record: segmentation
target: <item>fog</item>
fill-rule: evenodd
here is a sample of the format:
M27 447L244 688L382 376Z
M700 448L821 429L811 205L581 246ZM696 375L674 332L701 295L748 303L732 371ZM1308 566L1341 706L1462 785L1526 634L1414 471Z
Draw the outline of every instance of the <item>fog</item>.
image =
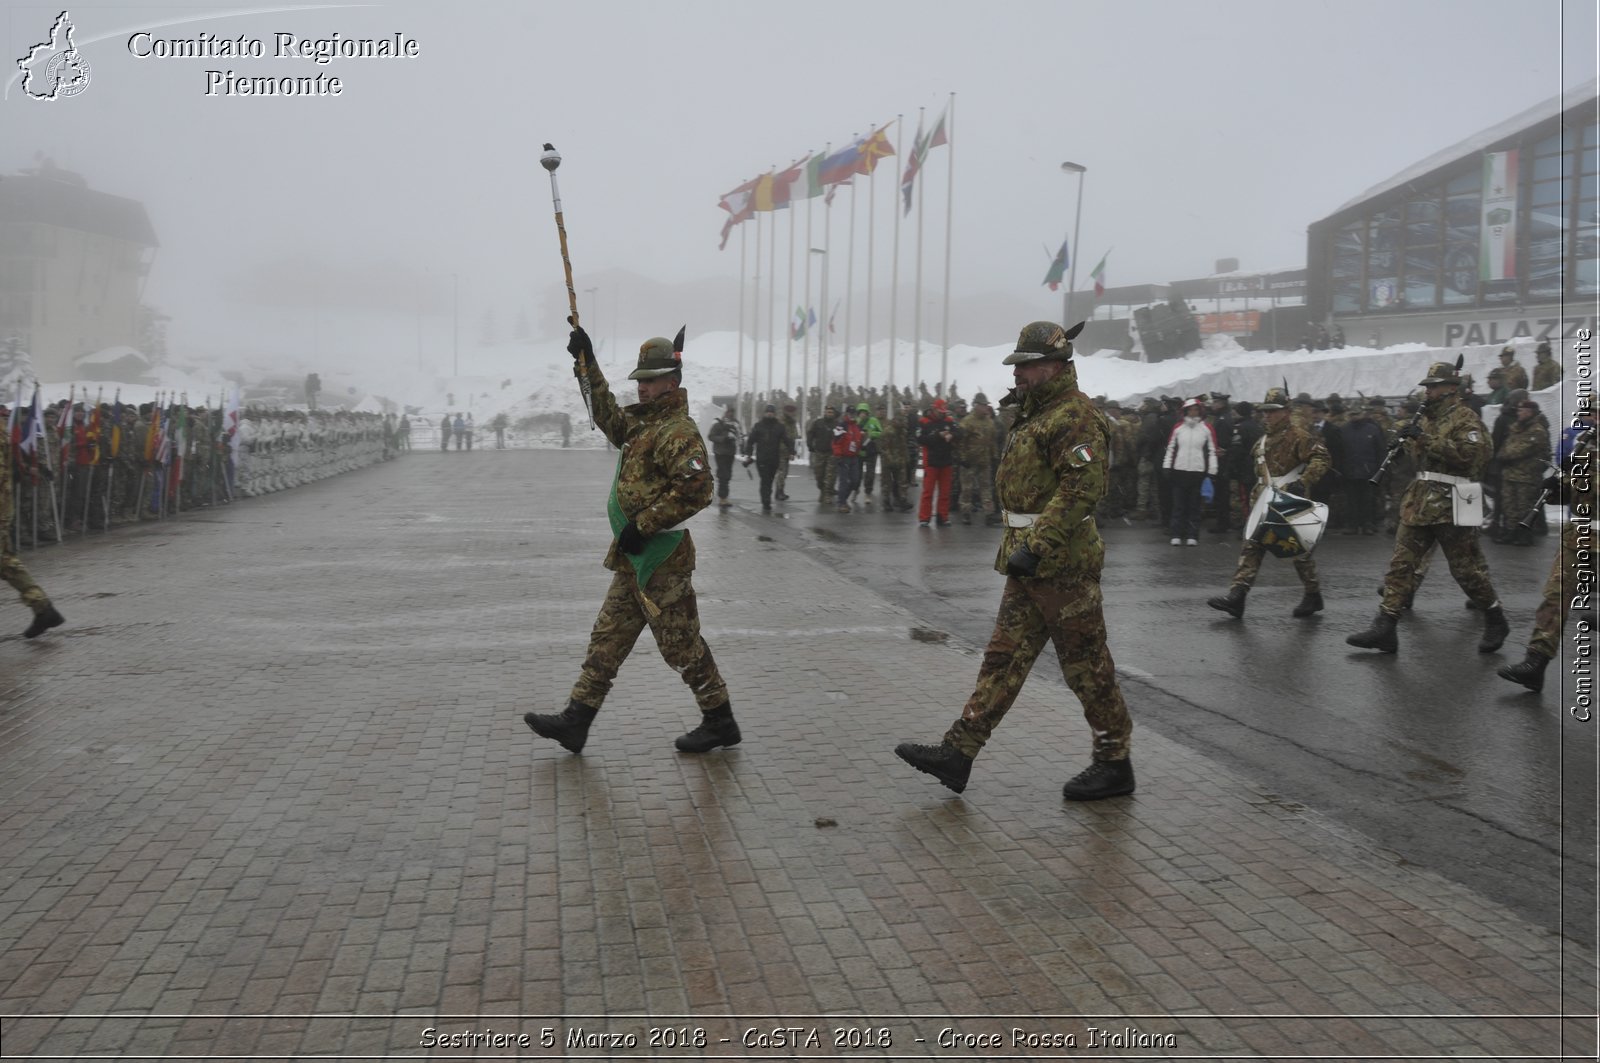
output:
M143 299L168 316L172 361L368 373L398 362L421 375L468 373L476 350L523 338L533 357L558 357L566 295L541 144L553 141L579 307L598 339L616 344L654 334L738 329L743 311L764 343L772 304L781 330L804 289L788 295L789 214L778 211L777 296L738 299L742 240L748 274L770 272L754 255L758 221L743 223L720 252L721 196L758 174L886 125L897 155L835 199L826 236L822 199L812 200L813 304L821 309L819 268L829 262L831 300L842 300L853 267L852 327L862 340L870 278L874 335L886 335L897 185L917 126L949 110L950 145L931 150L922 173L924 344L940 342L947 240L955 342L1004 343L1026 319L1061 315L1061 296L1040 284L1055 250L1071 231L1080 183L1060 163L1084 165L1077 281L1107 252L1107 284L1155 283L1206 275L1224 255L1253 271L1304 266L1306 226L1409 164L1595 76L1595 5L1575 0L1424 0L909 3L756 5L705 0L195 7L132 3L69 9L92 80L78 96L45 102L26 97L13 74L0 107L0 175L53 163L83 176L90 188L143 202L159 241ZM414 57L274 58L277 35L414 40ZM61 7L11 3L0 29L8 58L45 39ZM223 95L228 70L236 77L339 78L339 95ZM262 40L264 57L134 54L201 35ZM917 209L901 222L897 333L911 337ZM852 194L857 199L853 257L848 244ZM875 264L866 273L870 201Z

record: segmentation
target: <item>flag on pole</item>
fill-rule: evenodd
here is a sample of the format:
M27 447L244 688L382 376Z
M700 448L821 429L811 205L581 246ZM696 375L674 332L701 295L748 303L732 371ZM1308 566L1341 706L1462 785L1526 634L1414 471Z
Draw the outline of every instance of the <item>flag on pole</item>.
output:
M14 451L19 472L26 473L31 483L38 483L38 466L39 456L44 447L44 422L40 402L40 388L36 382L30 406L22 412L16 428L13 433Z
M819 173L819 181L824 186L843 183L861 171L862 152L867 139L858 137L847 146L827 156L821 163Z
M1052 291L1058 290L1069 264L1069 251L1068 240L1064 239L1049 268L1043 282Z
M911 208L916 179L930 150L935 147L949 144L945 126L945 115L941 114L939 121L931 134L924 137L919 119L919 127L901 184L903 200L903 213L909 214Z
M722 229L719 251L725 248L730 234L734 226L750 219L754 214L754 194L761 178L757 178L747 182L722 196L718 206L729 212L729 216Z
M1109 250L1091 272L1090 276L1094 279L1095 285L1095 294L1097 298L1103 295L1105 290L1105 270L1106 260L1109 255Z
M828 331L829 335L835 334L835 320L840 303L837 299L835 305L829 316L828 325Z
M860 146L861 161L857 172L867 175L871 174L880 160L895 155L894 149L887 136L887 124L879 129Z
M805 336L809 328L816 324L816 316L813 308L808 312L805 308L797 306L791 321L790 333L792 339L799 340Z

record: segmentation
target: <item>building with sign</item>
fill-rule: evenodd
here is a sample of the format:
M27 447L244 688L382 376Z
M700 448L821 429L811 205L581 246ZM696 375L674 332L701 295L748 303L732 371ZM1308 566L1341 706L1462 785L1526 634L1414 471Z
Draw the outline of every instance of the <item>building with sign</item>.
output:
M30 355L33 373L44 381L72 380L77 359L116 347L137 347L140 343L140 305L144 280L158 243L146 211L140 202L90 189L81 176L46 163L36 170L0 178L0 344L13 342Z
M1447 347L1557 338L1593 326L1600 281L1600 126L1597 122L1597 81L1593 80L1422 160L1372 188L1308 227L1307 302L1312 320L1342 327L1352 343L1376 345L1416 342Z

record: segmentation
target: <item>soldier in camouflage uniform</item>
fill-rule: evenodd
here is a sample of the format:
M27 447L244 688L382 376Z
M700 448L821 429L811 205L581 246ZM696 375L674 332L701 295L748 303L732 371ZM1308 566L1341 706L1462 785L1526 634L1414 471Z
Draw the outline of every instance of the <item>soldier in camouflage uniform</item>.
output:
M958 436L959 478L958 497L962 524L971 524L973 514L983 514L988 525L999 524L999 516L991 512L992 504L990 482L991 464L997 452L998 424L985 395L980 392L974 398L973 410L959 421L960 432Z
M895 754L958 793L966 787L972 762L1015 700L1045 642L1053 642L1066 682L1082 704L1094 738L1093 764L1063 787L1066 800L1091 800L1133 793L1135 782L1130 756L1131 720L1116 678L1106 638L1099 579L1105 550L1092 515L1106 490L1110 427L1077 386L1071 341L1084 325L1066 331L1051 321L1026 325L1006 363L1014 366L1015 390L1001 404L1020 403L1020 412L1002 454L996 485L1006 525L994 568L1007 577L995 627L983 658L973 694L938 746L902 743Z
M884 488L883 495L884 513L909 511L913 506L907 497L909 465L909 454L904 417L889 417L886 404L879 404L877 416L883 427L879 442Z
M1554 359L1549 341L1541 341L1536 348L1536 362L1532 377L1531 389L1536 391L1543 390L1560 382L1564 376L1562 366Z
M1301 496L1326 475L1331 466L1331 459L1322 439L1291 423L1287 392L1281 388L1271 388L1258 408L1265 412L1266 430L1253 446L1253 466L1257 481L1249 497L1252 505L1267 487L1281 487ZM1236 617L1243 616L1246 597L1258 574L1267 549L1259 542L1248 538L1244 543L1237 568L1226 595L1208 599L1208 605ZM1304 587L1303 597L1291 614L1297 618L1307 617L1324 608L1317 569L1311 552L1293 557L1294 568Z
M687 393L681 386L682 331L676 343L655 337L642 344L636 369L629 376L638 382L638 404L619 407L594 359L592 343L583 328L575 328L567 347L590 386L594 422L621 454L608 508L616 535L603 564L615 574L591 634L587 655L566 709L556 714L524 714L524 722L537 733L578 754L616 675L647 623L665 660L692 690L703 715L698 727L675 740L679 751L699 753L740 743L741 735L731 709L727 688L701 632L691 575L696 563L691 533L675 527L710 505L714 488L704 443L688 411Z
M1558 652L1568 608L1580 609L1592 619L1595 611L1592 578L1585 578L1584 571L1592 573L1596 531L1600 531L1600 511L1597 507L1595 435L1592 410L1580 410L1577 416L1588 431L1579 435L1560 472L1544 481L1548 500L1569 505L1569 515L1545 584L1523 662L1498 668L1497 675L1536 692L1542 690L1545 669Z
M35 618L24 633L24 637L31 639L63 623L64 619L46 594L33 580L13 550L13 487L11 443L8 432L0 432L0 579L18 591L22 602L32 610Z
M834 493L836 472L832 449L833 430L837 421L837 409L832 403L825 407L823 414L813 419L807 429L806 440L810 464L819 493L819 504L830 501Z
M1533 546L1531 528L1520 523L1531 515L1543 481L1547 477L1551 451L1550 434L1543 421L1538 402L1524 398L1517 405L1513 420L1496 456L1501 464L1501 486L1499 508L1506 534L1501 541L1518 546Z
M1454 523L1457 492L1464 502L1482 499L1481 477L1491 457L1492 444L1484 424L1459 396L1459 367L1440 361L1432 365L1421 383L1425 390L1421 421L1410 422L1399 432L1416 463L1417 473L1402 498L1395 550L1385 578L1381 608L1369 629L1346 637L1349 645L1392 653L1397 652L1396 622L1421 580L1428 551L1438 544L1458 585L1486 615L1485 632L1478 646L1479 653L1495 652L1510 632L1480 545L1481 507L1476 518L1463 514L1463 524Z
M794 456L792 452L788 457L780 461L774 480L774 498L779 501L787 501L789 497L786 492L786 483L790 465ZM784 406L780 418L792 443L800 438L795 405L791 403Z

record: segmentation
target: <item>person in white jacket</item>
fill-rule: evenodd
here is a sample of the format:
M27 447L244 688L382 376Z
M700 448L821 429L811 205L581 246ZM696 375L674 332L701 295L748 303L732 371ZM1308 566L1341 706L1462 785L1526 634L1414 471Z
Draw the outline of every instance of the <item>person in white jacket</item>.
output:
M1183 419L1173 429L1167 442L1164 465L1168 471L1172 494L1171 545L1197 546L1201 518L1203 482L1207 476L1216 476L1218 469L1218 443L1212 428L1203 420L1204 404L1200 398L1192 398L1183 405Z

